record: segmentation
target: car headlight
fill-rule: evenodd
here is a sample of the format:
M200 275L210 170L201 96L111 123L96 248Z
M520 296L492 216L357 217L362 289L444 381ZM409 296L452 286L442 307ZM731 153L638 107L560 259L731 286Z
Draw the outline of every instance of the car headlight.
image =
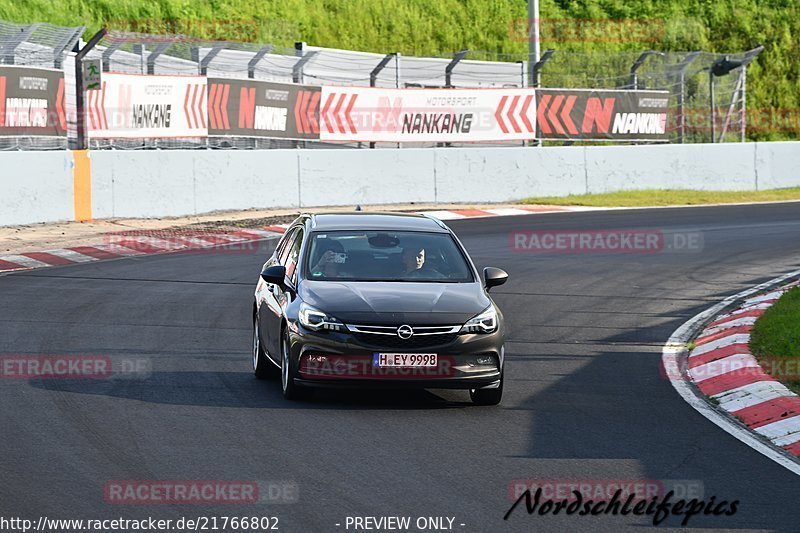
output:
M461 328L460 333L493 333L497 328L497 314L494 306L490 306L482 312L465 323Z
M347 329L342 322L331 316L309 305L302 303L299 310L299 320L302 325L307 328L315 331L322 330L344 331Z

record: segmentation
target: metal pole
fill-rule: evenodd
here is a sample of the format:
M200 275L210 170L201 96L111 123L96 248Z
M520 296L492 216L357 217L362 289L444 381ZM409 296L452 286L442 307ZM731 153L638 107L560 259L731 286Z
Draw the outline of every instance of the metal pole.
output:
M110 71L111 56L115 53L122 43L120 41L112 43L106 47L102 54L102 69L105 73Z
M725 121L724 119L722 130L719 137L719 142L724 142L724 137L727 132L728 127L730 123L730 119L740 96L740 90L743 77L746 67L741 67L736 84L731 96L731 101L725 116Z
M685 128L684 100L685 96L685 75L684 71L681 71L679 77L679 83L680 85L678 95L678 116L679 124L678 143L684 144Z
M709 78L710 100L710 106L711 128L711 142L715 144L716 130L715 124L716 120L714 90L714 77L713 73L709 70Z
M228 43L226 42L217 42L213 44L211 49L200 62L200 75L207 75L207 69L211 62Z
M629 89L630 88L635 90L638 89L638 75L637 71L643 64L647 58L651 55L658 55L663 57L666 54L650 50L644 51L632 65L630 71Z
M445 72L445 88L452 88L451 78L452 72L455 67L467 54L470 50L462 50L456 53L455 53L453 58L450 62L446 67Z
M155 63L158 57L164 53L172 44L171 42L163 42L159 43L156 49L148 55L147 60L147 74L151 75L155 74Z
M249 60L248 65L248 78L253 79L255 78L255 70L256 66L261 59L267 54L271 52L273 48L272 45L267 45L262 48Z
M25 42L41 25L41 23L37 23L26 27L6 41L3 47L4 62L8 64L15 64L15 52L19 45Z
M391 53L386 55L370 73L370 87L376 87L377 77L380 73L392 59L398 55L395 53ZM369 145L370 149L374 149L376 145L375 142L370 142Z
M370 87L376 87L377 77L380 73L386 66L397 54L395 53L391 53L386 55L370 73Z
M88 146L86 135L86 122L85 109L84 88L82 68L82 60L90 50L94 48L107 33L106 28L101 28L89 41L83 48L78 51L75 57L75 73L76 95L76 150L85 150Z
M401 55L400 53L396 53L395 63L396 63L395 73L396 83L396 88L400 88L401 78Z
M548 49L536 63L531 67L529 62L529 69L531 77L531 87L539 87L541 83L541 71L544 65L554 53L556 49Z
M63 62L64 56L70 44L77 41L85 30L85 26L82 26L75 29L75 31L68 35L53 47L54 53L54 68L59 69L63 68Z
M540 59L540 32L539 9L539 0L528 0L528 22L529 29L528 33L529 47L529 55L528 59L529 71L533 71L530 66L538 63ZM530 86L537 86L533 78L533 74L529 72L531 79L529 83Z
M302 42L300 43L296 43L296 56L301 58L292 66L293 83L302 84L304 80L303 70L305 65L319 53L316 51L306 52L306 42Z
M681 63L678 64L678 79L680 86L678 94L678 108L679 130L678 143L684 143L685 133L685 73L689 65L700 55L700 51L693 51L688 54Z
M401 66L400 68L401 60L401 54L397 52L395 60L396 66L395 72L396 80L396 88L400 88L401 80ZM401 142L397 142L397 148L400 149L401 147Z
M747 67L743 68L742 77L741 111L740 132L740 142L745 142L746 130L746 81L747 77L746 72L746 68Z

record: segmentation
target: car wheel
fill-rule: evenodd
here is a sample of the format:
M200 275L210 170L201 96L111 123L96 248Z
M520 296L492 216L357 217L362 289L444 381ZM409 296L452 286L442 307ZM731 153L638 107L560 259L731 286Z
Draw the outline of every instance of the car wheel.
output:
M501 402L503 391L503 375L501 374L500 382L498 387L489 389L470 389L470 397L475 405L482 405L486 406L491 405L497 405Z
M311 391L307 388L295 384L293 379L295 375L289 355L289 344L288 333L284 332L281 339L281 380L283 396L288 400L301 400L309 397Z
M258 379L268 379L273 377L277 374L275 371L275 366L269 361L260 342L258 320L254 318L253 337L253 366L255 377Z

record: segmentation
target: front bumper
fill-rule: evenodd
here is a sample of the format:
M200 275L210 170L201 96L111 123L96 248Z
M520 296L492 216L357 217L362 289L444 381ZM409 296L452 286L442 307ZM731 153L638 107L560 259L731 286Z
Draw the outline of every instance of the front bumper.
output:
M295 383L306 386L344 388L368 387L373 388L432 388L465 389L490 388L499 386L504 364L504 331L502 325L494 333L457 335L450 343L403 350L396 345L382 347L376 337L375 344L360 342L350 332L310 331L295 323L290 328L290 359ZM381 367L374 364L375 353L436 353L438 360L436 367Z

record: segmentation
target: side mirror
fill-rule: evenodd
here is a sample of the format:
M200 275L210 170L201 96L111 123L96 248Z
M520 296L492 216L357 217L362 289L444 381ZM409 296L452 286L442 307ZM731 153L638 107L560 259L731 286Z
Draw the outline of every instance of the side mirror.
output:
M283 288L285 285L286 268L282 265L273 265L262 271L261 278L268 283L277 285Z
M494 267L486 267L483 271L485 283L485 287L487 291L492 287L501 285L505 283L508 278L508 274L504 270Z

